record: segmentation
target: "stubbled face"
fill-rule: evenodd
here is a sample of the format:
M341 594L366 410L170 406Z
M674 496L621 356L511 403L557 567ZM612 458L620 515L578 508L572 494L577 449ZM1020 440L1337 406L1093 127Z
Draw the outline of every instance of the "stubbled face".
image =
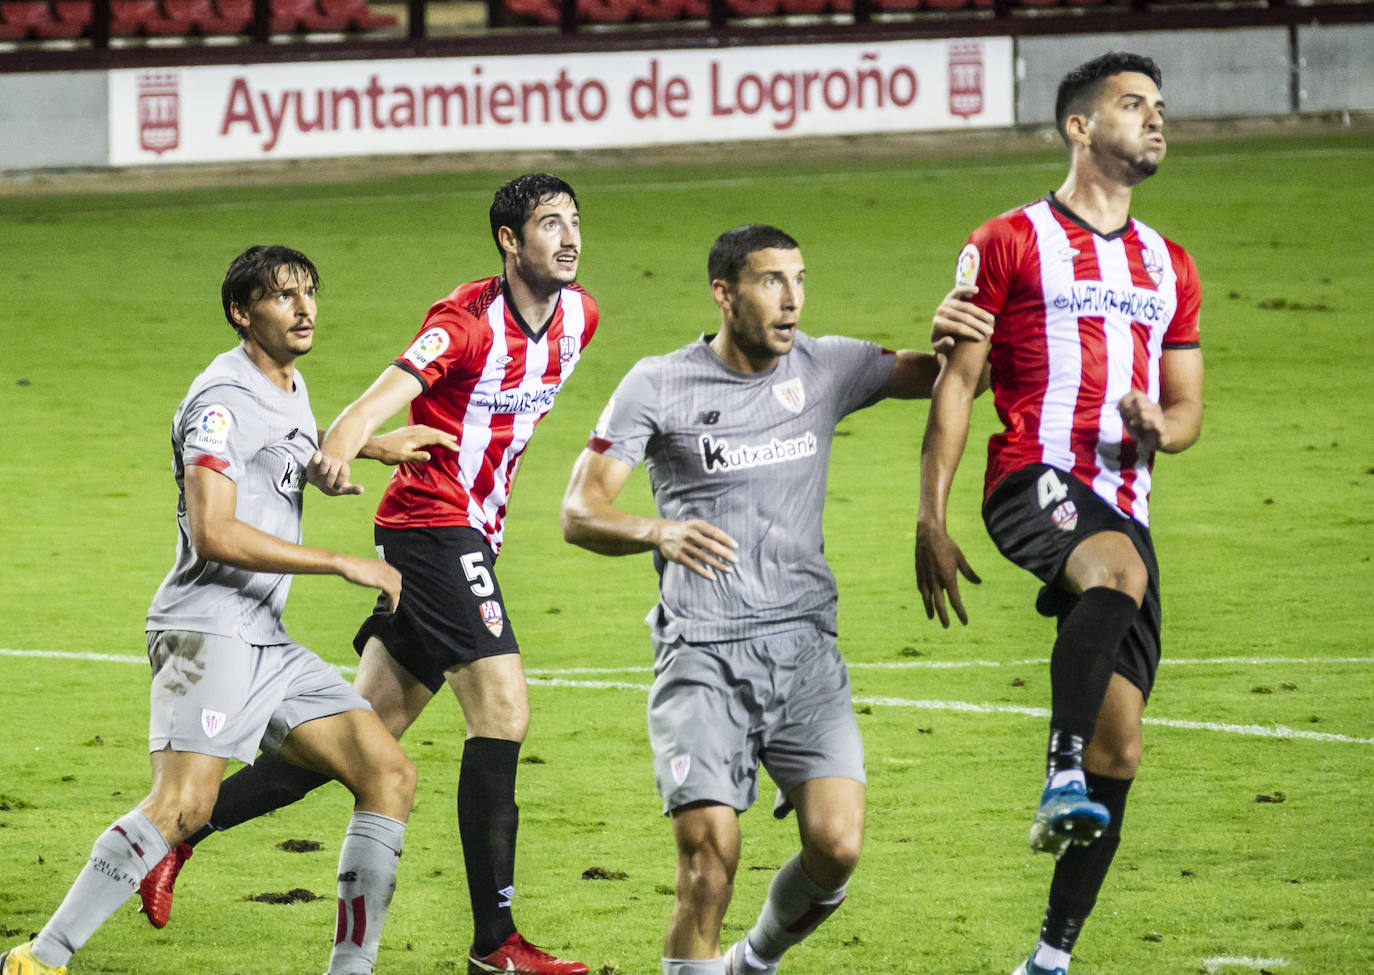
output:
M522 241L511 240L515 250L506 249L506 269L508 275L515 274L534 291L556 290L576 281L581 247L580 218L573 200L568 195L559 195L539 204L522 225Z
M1126 182L1133 185L1154 174L1167 151L1163 131L1165 105L1158 88L1148 76L1134 72L1124 72L1109 77L1089 119L1090 148L1104 170L1115 172Z
M277 268L272 286L258 292L246 310L234 304L235 321L243 328L245 338L264 352L272 361L284 365L309 352L312 346L317 308L314 287L309 277L298 270L282 266Z
M723 327L729 332L734 343L758 368L790 352L794 341L804 300L805 268L800 250L769 248L750 252L735 284L717 282L714 286L717 301L723 312Z

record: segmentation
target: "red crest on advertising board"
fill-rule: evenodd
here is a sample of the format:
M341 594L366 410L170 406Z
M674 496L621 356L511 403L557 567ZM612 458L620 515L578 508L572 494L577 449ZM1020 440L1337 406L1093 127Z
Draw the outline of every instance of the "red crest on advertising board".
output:
M170 72L141 74L138 79L138 113L140 148L158 154L177 148L179 141L179 103L177 74Z
M948 49L949 96L949 110L951 114L967 119L982 112L984 106L983 93L983 56L981 43L976 41L956 41L950 43Z

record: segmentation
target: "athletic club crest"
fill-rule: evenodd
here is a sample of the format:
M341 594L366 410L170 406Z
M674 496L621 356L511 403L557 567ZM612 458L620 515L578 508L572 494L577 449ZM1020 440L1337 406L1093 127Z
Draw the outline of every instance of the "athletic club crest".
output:
M201 716L202 728L207 737L212 738L220 732L225 725L226 717L225 713L203 708Z
M1141 254L1142 265L1157 288L1162 282L1164 275L1164 258L1154 250L1144 249Z
M173 72L141 74L138 78L137 112L139 127L140 149L158 154L177 148L179 143L179 100L177 75Z
M504 619L501 604L496 600L486 600L480 604L479 609L484 624L494 637L500 637L504 629Z
M804 387L800 378L793 378L773 386L772 391L778 402L791 412L799 414L803 410L805 403L805 394Z
M566 363L574 358L577 352L577 340L574 336L561 336L558 343L560 362Z
M1058 505L1052 513L1052 520L1059 529L1066 531L1074 531L1078 522L1078 515L1074 501L1068 500Z
M983 56L981 43L976 41L951 42L948 51L949 114L966 119L981 113L984 107L983 84Z
M676 784L680 786L684 783L689 773L691 765L691 756L688 754L682 754L673 757L670 761L670 772Z

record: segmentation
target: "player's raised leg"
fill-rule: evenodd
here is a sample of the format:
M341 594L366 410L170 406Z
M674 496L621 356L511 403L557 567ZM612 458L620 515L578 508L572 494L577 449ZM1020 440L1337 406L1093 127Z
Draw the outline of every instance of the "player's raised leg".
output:
M847 883L859 861L865 818L865 785L850 779L829 777L806 781L788 796L797 814L803 849L780 868L773 878L763 909L747 937L734 945L727 954L726 975L769 975L776 972L783 953L812 934L844 902Z
M1040 804L1029 834L1032 850L1060 856L1071 843L1092 843L1110 823L1109 809L1089 796L1083 765L1084 748L1093 740L1098 717L1111 680L1121 642L1136 618L1148 581L1147 571L1129 535L1107 530L1090 536L1074 548L1065 565L1061 585L1080 594L1060 623L1051 658L1052 705L1045 782Z

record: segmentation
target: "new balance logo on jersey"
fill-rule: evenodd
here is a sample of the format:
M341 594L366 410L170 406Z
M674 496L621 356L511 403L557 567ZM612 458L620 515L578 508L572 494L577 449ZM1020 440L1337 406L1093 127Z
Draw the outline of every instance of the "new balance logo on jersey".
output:
M696 419L697 423L705 425L713 425L717 424L720 418L720 412L715 410L699 412Z
M717 440L708 434L702 435L699 440L705 472L712 473L769 465L798 459L815 455L818 450L818 440L814 434L809 431L797 437L785 440L774 438L764 445L743 445L733 449L727 440Z
M1154 292L1143 289L1108 287L1098 282L1079 281L1073 284L1068 290L1055 295L1052 300L1053 307L1081 316L1098 316L1113 312L1145 324L1167 324L1173 313L1173 304Z

